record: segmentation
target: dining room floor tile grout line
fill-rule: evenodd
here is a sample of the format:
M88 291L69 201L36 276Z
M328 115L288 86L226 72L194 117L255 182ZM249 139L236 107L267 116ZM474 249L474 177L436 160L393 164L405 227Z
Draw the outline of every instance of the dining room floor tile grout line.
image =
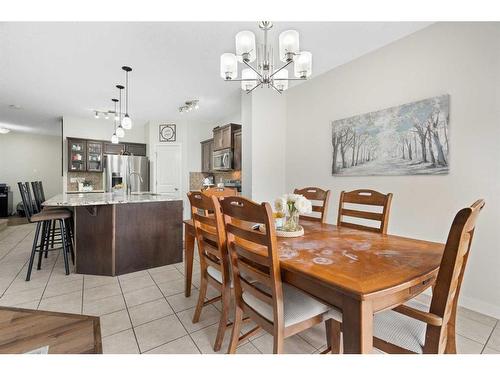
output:
M3 259L19 246L20 243L33 232L33 229L32 229L21 239L6 253L0 258L0 263L1 263Z
M121 280L117 277L119 288L120 286L120 292L121 290L123 301L124 299L125 306L129 320L136 343L139 353L141 353L141 349L140 348L135 330L131 319L130 314L126 300L124 296L123 290L120 281Z
M494 332L498 325L499 320L497 320L494 326L493 327L493 328L489 335L487 340L486 341L482 350L481 353L482 354L486 348Z
M2 298L7 291L11 286L16 279L22 271L24 267L27 263L29 261L25 261L22 265L20 269L9 284L7 288L5 289L3 293L0 294L0 298ZM5 256L0 259L0 264L4 258L11 252L15 250L24 239L34 231L32 230L26 234L27 235L23 237L23 239L18 242L17 243L17 244L10 249L8 253L4 255Z
M49 282L50 282L54 269L57 264L58 259L60 254L58 253L55 260L48 278L43 291L40 298L39 302L36 309L38 310L46 290Z

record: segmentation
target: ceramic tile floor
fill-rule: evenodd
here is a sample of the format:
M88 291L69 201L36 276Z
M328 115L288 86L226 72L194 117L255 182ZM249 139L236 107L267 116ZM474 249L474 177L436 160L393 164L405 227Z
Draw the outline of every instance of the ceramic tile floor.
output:
M34 270L31 282L25 282L26 265L31 249L34 225L20 225L7 228L0 232L0 306L11 306L100 316L103 341L103 352L108 353L213 353L212 347L218 323L220 303L204 309L199 323L193 324L191 320L198 295L196 285L199 285L199 265L196 261L192 297L184 298L183 263L115 277L96 276L75 274L65 275L62 258L59 251L51 253L48 259L44 259L41 271ZM459 353L500 354L500 325L497 320L464 308L460 308L457 321L457 343ZM325 328L321 325L286 340L284 349L288 353L317 353L325 348ZM272 337L266 333L255 336L238 347L238 354L272 353ZM230 333L228 329L221 353L226 351ZM429 303L429 297L422 295L418 298L424 303ZM215 295L213 289L209 294L209 298Z

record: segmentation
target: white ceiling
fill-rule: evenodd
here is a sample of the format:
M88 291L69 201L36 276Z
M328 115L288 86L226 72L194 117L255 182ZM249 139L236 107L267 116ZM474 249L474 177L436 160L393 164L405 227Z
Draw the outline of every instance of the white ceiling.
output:
M136 124L141 124L151 119L177 120L181 116L189 116L196 121L216 121L239 110L240 92L238 83L224 82L219 75L219 55L224 52L234 52L234 36L239 30L252 29L260 39L261 35L255 22L229 22L94 23L35 23L31 22L17 23L0 23L0 125L23 131L57 134L59 130L58 117L65 116L91 117L94 109L107 110L112 108L110 99L119 95L114 85L124 82L125 76L120 66L129 65L134 69L130 76L130 113ZM271 42L276 45L279 32L291 28L300 31L300 48L313 52L313 77L427 26L428 22L277 22L270 35ZM200 99L200 110L181 115L176 110L186 99ZM22 109L9 108L11 104L20 105Z

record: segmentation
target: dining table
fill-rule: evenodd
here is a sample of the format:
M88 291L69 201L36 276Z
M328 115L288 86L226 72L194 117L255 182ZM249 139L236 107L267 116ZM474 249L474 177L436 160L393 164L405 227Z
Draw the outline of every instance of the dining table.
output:
M282 280L315 298L342 311L343 352L354 354L372 353L373 348L373 317L376 313L393 308L406 302L432 286L435 282L444 250L444 244L422 240L349 228L301 219L304 235L292 238L277 238ZM192 280L195 243L195 231L192 220L184 220L185 236L185 295L190 297Z

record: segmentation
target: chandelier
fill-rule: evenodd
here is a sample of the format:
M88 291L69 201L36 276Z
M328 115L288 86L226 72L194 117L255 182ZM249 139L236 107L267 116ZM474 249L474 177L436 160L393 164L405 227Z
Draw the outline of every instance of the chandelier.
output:
M250 31L241 31L235 35L236 53L225 53L220 56L220 75L226 81L240 81L242 90L250 93L258 87L265 87L272 88L280 93L288 88L288 82L294 80L306 80L312 75L312 53L299 50L299 33L293 29L282 32L279 36L279 60L285 64L275 69L273 49L268 43L268 32L273 26L272 22L266 21L261 21L258 26L264 33L264 42L256 47L256 41L255 34ZM241 70L241 79L238 79L238 62L248 67ZM287 67L292 64L294 68L294 78L289 78L289 73ZM255 66L251 65L255 61Z

